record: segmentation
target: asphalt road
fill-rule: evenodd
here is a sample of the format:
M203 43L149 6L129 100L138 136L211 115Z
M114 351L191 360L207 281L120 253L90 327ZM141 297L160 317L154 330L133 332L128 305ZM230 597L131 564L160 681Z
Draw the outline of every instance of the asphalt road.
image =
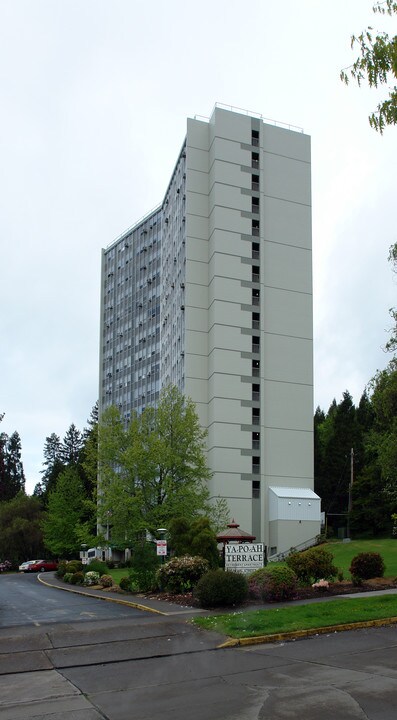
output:
M45 623L63 623L80 621L80 622L96 620L106 621L114 619L127 619L133 617L142 617L142 613L136 609L70 593L47 587L38 582L36 574L28 574L21 573L0 575L0 627L30 626L28 625L39 626Z
M76 598L69 594L43 587L42 601L58 593L60 603L67 606L72 597L78 601L79 614L67 623L54 622L47 625L28 624L0 629L0 720L152 720L158 716L163 720L326 720L395 720L397 713L397 626L319 635L300 641L257 645L241 648L219 649L220 636L195 629L181 617L171 619L138 612L136 616L81 621L81 601L91 608L92 598ZM36 578L21 578L20 593L29 598Z

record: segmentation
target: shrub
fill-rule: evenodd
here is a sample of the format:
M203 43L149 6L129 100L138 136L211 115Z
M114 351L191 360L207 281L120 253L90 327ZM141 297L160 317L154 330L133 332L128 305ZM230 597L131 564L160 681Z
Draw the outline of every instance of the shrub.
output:
M129 566L136 570L153 570L158 568L160 559L157 555L155 543L149 542L144 542L142 543L138 543L134 548L131 560L129 562Z
M208 572L201 577L196 586L194 594L200 606L205 608L209 608L223 606L231 606L240 604L248 597L248 583L244 574L216 569Z
M263 600L276 602L290 600L295 596L297 588L297 577L294 571L289 567L285 565L279 565L271 566L271 565L259 571L255 571L259 574L252 580L257 584L260 596Z
M77 560L73 560L66 563L66 572L71 573L73 573L78 572L83 570L83 565L81 561Z
M61 560L58 565L58 567L55 574L59 578L63 578L66 572L67 565L67 561L63 560Z
M326 579L331 580L337 575L338 569L333 563L333 554L325 548L321 547L315 547L303 552L291 554L286 560L287 565L293 570L301 584L307 585L320 579Z
M250 598L257 600L263 599L263 582L267 572L267 568L261 568L251 573L250 573L247 579L248 581L248 594Z
M128 577L125 576L121 578L119 582L119 587L124 591L130 591L130 584L131 582L129 577Z
M134 592L150 592L158 589L157 569L130 569L129 573L130 589Z
M358 580L362 580L379 577L383 577L385 569L385 564L382 557L379 553L371 552L364 553L360 553L353 558L349 569L354 582Z
M111 575L105 574L101 576L99 581L100 585L104 588L111 587L113 586L113 579Z
M73 575L73 573L65 573L63 576L63 578L64 582L69 583L70 583L71 578Z
M94 571L89 571L85 573L84 580L84 584L85 586L98 585L99 583L100 576L98 572Z
M185 554L185 556L174 558L160 567L157 572L157 579L160 587L174 594L186 592L193 589L202 576L209 570L209 562L200 556L193 557Z
M89 564L85 566L86 573L87 572L97 572L100 576L108 573L109 569L106 563L102 561L97 559L93 559Z
M74 585L82 585L84 581L84 574L82 571L79 571L72 573L69 582Z

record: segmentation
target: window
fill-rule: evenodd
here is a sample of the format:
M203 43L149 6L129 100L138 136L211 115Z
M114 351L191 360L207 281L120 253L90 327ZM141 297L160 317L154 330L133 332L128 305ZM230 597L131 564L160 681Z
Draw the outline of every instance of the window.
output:
M252 159L252 163L251 161L252 168L256 168L255 169L259 168L259 153L255 152L253 152L251 153Z
M253 384L252 387L252 400L255 401L259 401L260 399L260 385L258 384Z
M252 197L252 213L257 214L259 214L259 198L255 197Z
M260 498L260 481L256 480L255 480L253 481L252 482L252 497L255 498Z
M253 456L252 459L252 470L253 474L259 474L260 472L260 457L258 456Z
M258 360L252 360L252 375L255 377L259 377L260 373L260 361Z
M260 244L256 242L253 242L252 245L252 259L259 259L260 255Z
M260 313L256 312L253 312L252 315L252 328L255 329L259 329L260 327Z
M252 339L252 352L255 353L259 353L260 349L260 337L258 336L253 336Z
M256 289L253 289L252 292L252 305L257 306L259 306L260 302L260 290Z
M252 266L252 282L259 282L260 278L260 267L258 266Z
M252 432L252 449L259 449L260 447L260 433L258 432Z
M252 424L255 425L259 425L260 423L260 408L252 408Z
M259 131L257 130L252 130L251 135L251 144L254 146L259 146Z
M259 185L260 179L259 175L255 174L252 174L251 189L254 191L259 191Z
M260 227L259 220L252 220L252 235L255 236L259 236Z

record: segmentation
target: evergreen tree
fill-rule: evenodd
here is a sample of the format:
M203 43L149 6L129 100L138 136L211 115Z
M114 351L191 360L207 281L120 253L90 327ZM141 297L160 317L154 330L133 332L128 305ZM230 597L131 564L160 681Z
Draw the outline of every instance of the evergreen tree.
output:
M40 558L44 553L43 536L41 525L43 514L42 505L38 498L28 496L21 490L15 497L8 501L0 503L0 557L8 559L17 564L27 559Z
M56 486L57 480L64 469L65 465L62 461L62 445L59 436L53 433L46 437L43 451L44 459L44 470L42 471L43 479L34 489L34 495L41 497L46 506L49 494Z
M59 557L76 555L80 548L81 538L80 527L84 523L85 503L85 493L77 469L72 466L66 468L58 478L56 487L49 493L47 513L43 522L44 542L47 549L54 555Z
M0 433L0 501L8 501L17 495L20 490L24 491L25 487L25 478L22 460L21 459L21 441L18 432L14 431L10 437L5 433Z
M60 450L60 458L63 464L67 466L78 465L83 445L83 440L81 432L76 427L72 422L63 439Z

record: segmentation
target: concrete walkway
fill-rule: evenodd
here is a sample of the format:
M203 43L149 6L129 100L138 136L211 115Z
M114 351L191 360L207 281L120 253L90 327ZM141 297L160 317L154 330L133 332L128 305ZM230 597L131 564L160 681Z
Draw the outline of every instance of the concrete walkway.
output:
M76 592L110 602L125 603L151 611L153 615L122 620L59 623L39 626L0 629L0 720L133 720L151 720L159 715L164 720L257 720L261 717L282 720L288 717L303 717L307 720L336 720L396 720L397 680L395 657L397 645L397 626L339 633L330 631L302 642L277 642L241 647L221 647L226 638L216 633L202 631L184 620L208 611L195 608L183 608L171 603L87 588L73 588L46 574L39 581L67 592ZM277 607L272 604L254 607L265 609Z

